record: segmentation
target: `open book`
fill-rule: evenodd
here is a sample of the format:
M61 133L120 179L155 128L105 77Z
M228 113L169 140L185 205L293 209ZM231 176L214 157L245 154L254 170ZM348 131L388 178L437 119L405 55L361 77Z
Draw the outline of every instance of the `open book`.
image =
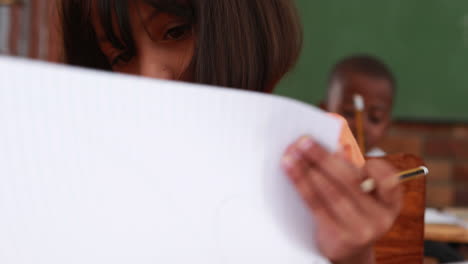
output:
M337 149L340 124L317 109L302 103L274 96L228 89L149 79L0 57L0 264L124 263L209 264L232 263L306 264L327 262L320 257L314 245L313 236L314 229L313 218L280 168L280 159L286 147L301 135L310 134L330 150Z

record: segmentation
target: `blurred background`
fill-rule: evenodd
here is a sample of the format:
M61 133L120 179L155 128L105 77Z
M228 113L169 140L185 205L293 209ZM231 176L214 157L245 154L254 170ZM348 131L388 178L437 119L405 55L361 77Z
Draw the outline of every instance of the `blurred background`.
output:
M411 153L424 159L431 172L428 178L426 194L428 207L441 208L459 208L468 207L468 102L468 0L398 0L386 1L364 0L297 0L302 17L305 37L304 50L299 63L293 72L282 81L277 93L316 105L324 99L330 70L337 61L347 56L364 53L376 56L389 65L397 79L397 93L394 114L395 121L387 138L379 146L388 153ZM5 54L60 63L60 45L54 0L0 0L0 54ZM468 211L462 210L457 213L468 220ZM465 239L468 244L468 228Z
M54 8L55 4L55 0L0 0L0 54L6 54L11 55L51 61L59 61L59 55L57 33L58 26L56 22L57 15Z
M325 96L325 91L330 70L335 63L342 58L350 55L364 53L376 56L385 62L395 74L397 82L396 104L394 108L394 117L396 121L388 137L381 146L387 153L402 152L411 153L424 158L431 172L427 188L427 202L430 207L468 206L468 23L468 0L400 0L384 1L362 0L343 1L339 0L299 0L298 3L304 24L305 44L302 57L295 71L283 81L278 92L317 105Z

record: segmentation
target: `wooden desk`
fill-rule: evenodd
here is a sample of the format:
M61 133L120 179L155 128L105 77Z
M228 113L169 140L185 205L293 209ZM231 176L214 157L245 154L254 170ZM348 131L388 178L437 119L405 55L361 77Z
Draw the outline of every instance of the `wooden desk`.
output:
M457 243L468 244L468 229L463 227L454 225L434 224L425 224L425 239L438 242ZM468 223L468 208L447 208L442 210L443 211L454 215Z
M461 243L468 244L468 229L458 226L449 225L429 224L425 224L425 239L427 240L439 242L456 243Z

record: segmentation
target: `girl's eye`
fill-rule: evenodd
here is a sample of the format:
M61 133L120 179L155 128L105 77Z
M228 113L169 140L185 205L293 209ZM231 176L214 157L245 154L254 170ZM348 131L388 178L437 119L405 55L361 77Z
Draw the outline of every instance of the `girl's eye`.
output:
M112 59L111 64L112 67L115 66L121 65L127 63L131 60L133 56L128 52L123 52L121 53Z
M193 27L189 24L183 24L185 25L180 25L172 28L167 31L164 36L164 40L180 40L190 35L192 28Z

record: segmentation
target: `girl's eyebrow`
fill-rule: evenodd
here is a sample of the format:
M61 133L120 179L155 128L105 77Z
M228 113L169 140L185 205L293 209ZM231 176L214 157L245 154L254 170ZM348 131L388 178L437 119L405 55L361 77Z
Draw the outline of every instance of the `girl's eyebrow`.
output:
M142 20L143 24L146 25L149 23L159 15L162 13L156 9L152 11L147 17L143 17Z

